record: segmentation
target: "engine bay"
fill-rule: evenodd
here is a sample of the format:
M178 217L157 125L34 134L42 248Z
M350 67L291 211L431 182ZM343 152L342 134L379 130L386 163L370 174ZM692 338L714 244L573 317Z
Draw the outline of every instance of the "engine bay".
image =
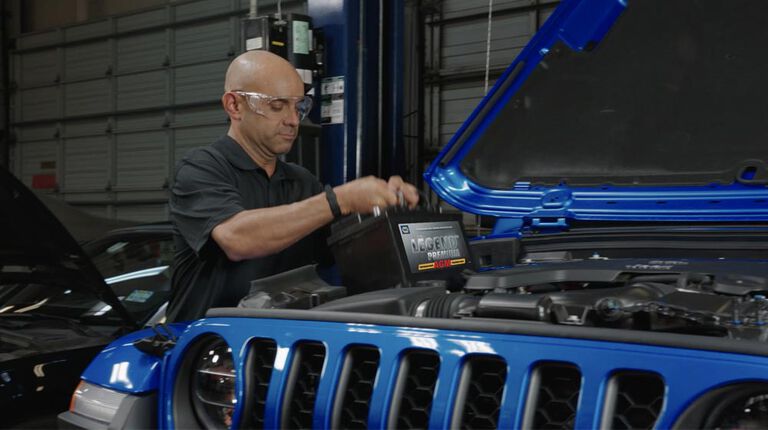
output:
M760 341L768 340L768 275L768 262L716 260L696 260L612 259L597 257L590 260L524 264L510 268L481 272L465 271L460 278L424 280L411 287L393 288L357 293L355 286L330 286L317 277L314 267L310 266L259 281L244 307L268 309L312 309L317 311L362 313L449 319L485 319L519 321L542 324L595 327L689 334Z
M442 313L442 317L496 318L531 321L562 325L586 326L695 334L744 339L766 340L765 320L768 316L766 264L761 263L710 261L617 259L543 264L472 275L455 298L430 301L419 305L423 317ZM439 301L457 301L448 307Z
M548 234L523 238L499 238L465 241L460 218L431 211L394 208L372 217L349 217L336 224L329 243L334 252L341 279L330 284L321 278L313 265L252 281L250 295L242 300L239 307L255 309L296 309L426 318L505 321L699 335L733 339L768 340L768 258L761 258L768 250L764 236L753 232L721 227L695 233L659 228L574 231L557 235Z

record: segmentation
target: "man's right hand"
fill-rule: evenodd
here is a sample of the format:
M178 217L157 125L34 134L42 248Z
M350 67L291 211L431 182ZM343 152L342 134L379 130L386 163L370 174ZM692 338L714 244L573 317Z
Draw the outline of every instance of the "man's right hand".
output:
M372 213L375 207L383 208L396 205L398 201L397 195L392 190L387 182L373 176L369 176L345 183L334 188L341 211L343 215L347 215L351 213L360 213L365 214Z

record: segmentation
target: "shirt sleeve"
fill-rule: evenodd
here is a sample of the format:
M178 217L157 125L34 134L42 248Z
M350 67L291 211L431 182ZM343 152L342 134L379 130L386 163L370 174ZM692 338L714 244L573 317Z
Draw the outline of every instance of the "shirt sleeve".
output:
M197 254L201 253L209 242L210 234L214 227L238 213L244 210L241 196L234 179L228 175L229 169L221 165L222 161L209 156L198 156L183 160L177 168L175 181L171 190L170 207L171 216L177 229L186 242Z

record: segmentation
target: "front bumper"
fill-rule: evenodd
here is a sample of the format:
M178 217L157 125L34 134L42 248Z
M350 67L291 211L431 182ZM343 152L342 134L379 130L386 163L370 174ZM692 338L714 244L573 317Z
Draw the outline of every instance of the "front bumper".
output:
M57 427L61 429L103 430L142 429L157 428L157 396L155 392L151 394L142 396L129 395L122 401L118 410L112 421L108 423L100 421L69 411L64 412L58 415Z

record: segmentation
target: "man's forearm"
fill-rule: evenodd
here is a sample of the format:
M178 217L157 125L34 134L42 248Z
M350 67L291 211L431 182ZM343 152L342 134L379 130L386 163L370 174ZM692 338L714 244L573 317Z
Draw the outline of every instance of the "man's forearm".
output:
M300 240L319 228L332 221L333 217L325 194L319 194L302 201L290 204L267 208L247 210L237 214L215 227L212 232L212 237L230 260L235 261L266 256L279 252Z

